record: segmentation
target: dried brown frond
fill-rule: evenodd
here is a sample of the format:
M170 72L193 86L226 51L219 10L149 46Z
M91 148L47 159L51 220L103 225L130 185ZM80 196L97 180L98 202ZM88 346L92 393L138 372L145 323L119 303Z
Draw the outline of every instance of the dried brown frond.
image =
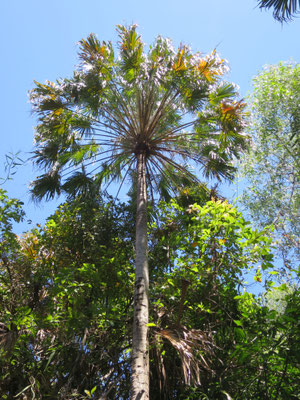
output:
M181 326L173 329L170 328L162 330L156 333L156 339L161 338L168 340L169 342L177 351L181 360L181 364L183 372L184 380L185 384L190 385L200 385L200 369L204 370L212 374L216 373L211 367L212 361L211 359L214 355L214 349L217 348L210 335L200 330L188 329L185 327ZM162 365L160 367L161 372L165 375L162 357L158 357Z

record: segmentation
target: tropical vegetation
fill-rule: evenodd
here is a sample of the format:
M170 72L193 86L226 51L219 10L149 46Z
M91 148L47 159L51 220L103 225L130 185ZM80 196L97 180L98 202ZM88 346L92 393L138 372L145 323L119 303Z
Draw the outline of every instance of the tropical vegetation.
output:
M172 399L241 400L274 399L299 399L299 298L297 260L299 253L298 207L299 197L299 64L291 62L267 67L255 78L253 94L248 98L249 108L238 98L236 86L223 80L229 65L214 51L208 55L194 53L186 44L174 49L170 40L159 37L147 48L134 27L118 26L119 43L100 42L94 34L80 42L79 63L71 78L36 84L30 94L37 120L33 161L43 172L31 185L32 197L38 201L63 195L62 203L45 222L20 235L17 224L25 219L24 204L0 187L0 397L5 400ZM220 191L217 182L242 176L245 190L233 207ZM2 185L9 181L22 161L18 153L6 156L6 176L0 181ZM283 7L283 18L289 18L295 10L289 5L288 13Z
M299 361L298 313L299 307L299 293L283 284L273 289L272 279L274 271L270 240L263 231L255 231L236 209L225 201L214 197L210 200L198 195L198 202L185 206L195 194L186 192L170 202L160 204L149 227L149 263L150 279L149 294L151 303L149 328L150 394L151 399L293 399L298 397ZM3 399L130 399L133 297L135 256L132 241L135 229L130 205L118 204L109 197L77 198L60 206L43 227L38 227L20 237L13 235L10 223L20 215L18 204L3 192L1 207L11 210L2 224L2 243L14 242L1 263L0 310L1 326L0 391ZM263 280L269 297L277 298L280 291L280 307L264 297L255 297L249 290L243 276L248 269L255 270L256 282Z

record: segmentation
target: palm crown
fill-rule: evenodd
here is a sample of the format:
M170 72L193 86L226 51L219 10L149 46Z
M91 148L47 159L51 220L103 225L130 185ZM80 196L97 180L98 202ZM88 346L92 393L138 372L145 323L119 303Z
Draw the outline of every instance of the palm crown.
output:
M187 46L180 46L176 52L168 39L158 38L145 55L143 45L134 25L128 29L119 25L119 56L115 56L112 44L99 41L93 34L80 42L80 65L71 79L63 79L56 82L36 83L36 88L31 91L31 100L39 117L39 123L36 129L36 143L35 160L38 165L46 168L46 173L33 182L33 193L35 197L52 197L61 191L77 190L90 182L91 178L108 182L123 175L124 180L130 170L136 170L137 154L144 153L146 160L146 174L158 189L162 181L170 186L197 180L190 167L195 163L200 165L205 176L225 177L230 178L233 170L231 161L246 144L246 138L241 132L243 125L243 102L234 100L236 93L234 85L221 81L221 77L228 69L226 62L218 57L215 51L209 55L193 54Z

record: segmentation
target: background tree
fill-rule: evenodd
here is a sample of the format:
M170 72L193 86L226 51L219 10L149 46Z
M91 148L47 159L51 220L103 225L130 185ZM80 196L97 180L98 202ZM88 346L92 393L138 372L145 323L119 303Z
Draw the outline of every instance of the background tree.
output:
M265 8L269 9L272 8L273 10L273 15L275 19L281 22L287 21L292 19L294 17L299 13L300 5L300 1L298 0L259 0L259 4L260 8Z
M17 246L18 248L17 238L13 230L13 224L22 221L25 215L25 214L22 208L23 203L17 199L9 197L7 193L4 189L0 188L0 257L5 265L9 268L6 261L10 254Z
M151 251L150 266L160 266L164 268L160 273L156 270L158 284L153 283L154 309L155 335L160 351L154 346L151 354L158 369L154 376L159 382L151 386L153 398L173 399L218 399L297 398L298 392L296 381L299 373L299 367L296 354L299 348L297 336L298 323L296 315L298 307L298 291L286 296L286 306L284 312L264 307L261 300L249 292L243 281L243 275L248 268L256 271L255 280L259 282L264 274L269 270L266 287L271 296L273 284L270 280L274 273L272 263L273 257L270 250L270 240L264 232L253 230L250 225L235 208L223 201L209 201L201 207L196 204L182 207L174 199L171 203L162 205L160 223L154 232L155 251ZM182 363L174 363L174 350L181 356ZM273 291L284 290L285 284ZM163 389L161 393L156 390L159 386ZM184 364L188 370L184 375Z
M134 278L133 251L130 236L134 227L127 224L127 210L114 204L107 199L106 203L99 197L95 199L82 198L60 206L44 227L35 229L17 240L18 247L12 245L5 261L0 262L1 279L0 288L1 320L0 331L1 352L0 373L0 391L3 399L20 398L53 398L57 399L88 398L88 392L106 396L110 393L110 398L120 398L129 393L130 381L130 366L128 351L131 346L131 326L132 294ZM13 203L10 208L13 212Z
M270 234L275 240L279 255L283 260L285 267L290 267L296 262L295 257L299 256L299 187L300 111L299 107L300 101L300 64L281 63L278 65L270 66L254 79L254 90L249 99L252 115L252 120L247 132L252 135L253 141L249 153L245 154L239 167L239 171L242 177L246 178L247 189L243 193L240 199L241 203L246 206L256 224L260 227L273 224L275 228Z
M202 166L205 176L231 177L233 170L231 159L245 147L245 136L241 134L244 103L235 100L236 93L233 85L220 81L227 68L226 63L214 52L206 57L197 53L193 54L187 46L181 46L175 51L169 40L158 37L147 53L143 53L143 44L134 27L126 28L118 25L120 54L115 57L112 43L101 42L93 35L80 42L80 54L81 64L72 78L44 84L36 83L36 87L31 93L31 99L39 118L39 124L36 129L36 163L46 168L46 173L33 182L33 195L39 199L45 196L50 198L61 191L80 186L89 180L88 173L101 183L119 178L123 183L133 170L136 178L137 198L136 227L136 253L133 344L132 353L132 398L148 398L149 385L147 332L149 277L147 255L147 181L153 187L160 187L159 175L167 185L180 187L180 183L197 182L197 177L188 169L187 162ZM72 173L73 167L78 167L80 172Z

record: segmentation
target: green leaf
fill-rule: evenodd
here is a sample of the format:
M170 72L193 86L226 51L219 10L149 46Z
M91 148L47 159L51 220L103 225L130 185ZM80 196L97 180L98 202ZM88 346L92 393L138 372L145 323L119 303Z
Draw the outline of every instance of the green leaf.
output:
M239 320L234 320L234 323L238 326L243 326L243 323Z
M154 327L158 326L154 323L150 323L152 322L148 323L145 325L148 327Z
M44 369L44 371L46 371L49 365L54 357L55 356L56 350L54 350L51 354L46 365Z

